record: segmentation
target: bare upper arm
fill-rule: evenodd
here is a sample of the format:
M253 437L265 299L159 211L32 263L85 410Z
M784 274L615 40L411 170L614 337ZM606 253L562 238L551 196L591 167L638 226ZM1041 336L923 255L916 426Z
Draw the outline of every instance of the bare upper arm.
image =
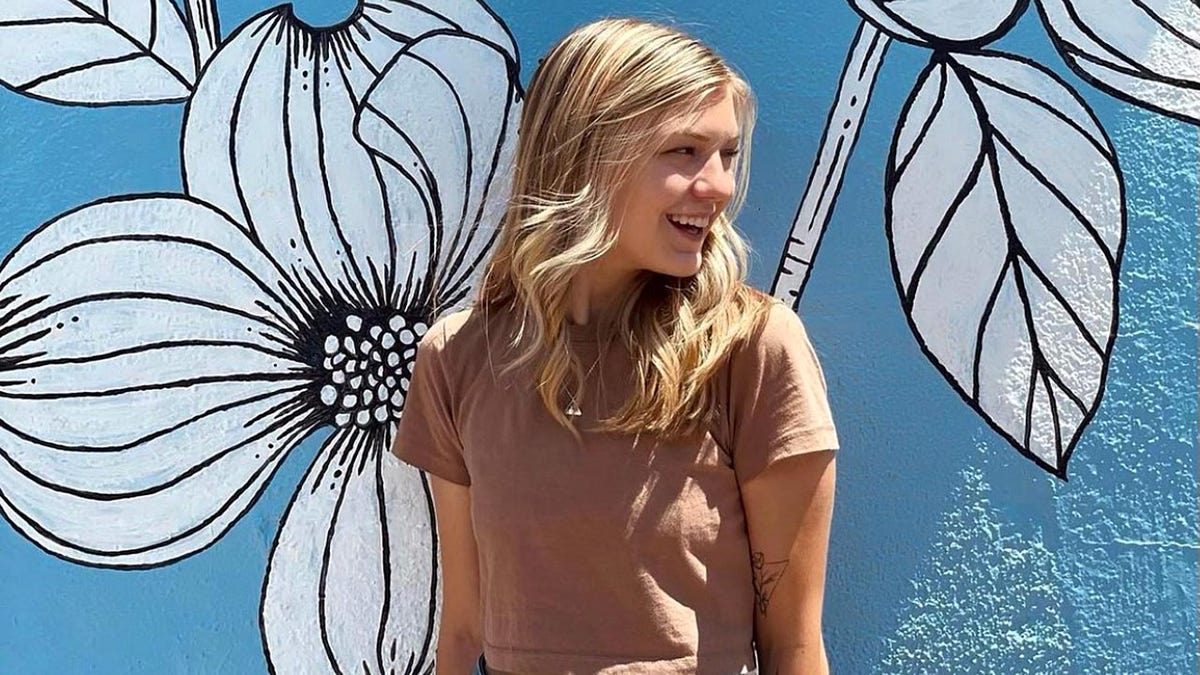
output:
M428 473L435 505L438 542L441 560L442 592L442 610L439 631L439 652L451 648L468 652L477 651L481 642L478 553L471 520L471 500L469 487L445 480Z
M818 451L784 458L774 463L742 485L742 497L750 542L755 588L755 634L760 659L788 653L791 662L807 649L810 653L804 658L824 658L821 637L821 617L836 471L834 451ZM774 669L765 672L790 672L776 661Z

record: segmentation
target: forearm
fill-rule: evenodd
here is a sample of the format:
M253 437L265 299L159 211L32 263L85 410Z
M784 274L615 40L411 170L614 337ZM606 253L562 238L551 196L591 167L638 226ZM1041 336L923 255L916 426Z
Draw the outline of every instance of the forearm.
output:
M755 598L755 635L761 675L826 675L829 669L822 638L822 608L835 476L833 452L802 454L782 461L743 485L742 498L746 509L751 547L751 569Z
M482 647L478 640L464 639L440 639L436 650L435 675L467 675L472 672L481 652Z
M823 642L819 636L813 644L770 648L758 647L758 675L829 675L829 668Z

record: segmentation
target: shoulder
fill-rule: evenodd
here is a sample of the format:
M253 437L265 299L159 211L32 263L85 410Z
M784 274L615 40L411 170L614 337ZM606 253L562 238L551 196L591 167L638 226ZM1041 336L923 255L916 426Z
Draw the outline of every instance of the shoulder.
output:
M750 311L757 317L751 324L747 333L735 351L744 357L761 358L777 355L808 343L807 333L800 318L792 308L780 299L768 295L755 289L752 295Z
M443 314L432 323L420 341L419 352L436 353L438 358L457 363L471 363L483 358L491 352L494 344L501 344L507 333L508 319L506 315L472 306Z
M759 376L768 371L796 360L797 356L809 358L812 352L804 326L795 311L783 301L756 289L747 286L737 297L738 312L744 320L731 337L732 341L727 349L721 384Z
M457 354L462 352L457 346L460 341L465 327L468 323L471 315L470 308L449 313L437 317L421 337L416 347L416 357L418 361L423 360L431 364L438 363L454 362L458 360Z
M801 319L789 305L772 297L755 329L735 350L730 359L730 374L734 388L748 385L763 386L770 381L770 386L788 387L800 380L826 383L817 354Z
M746 477L756 474L778 452L791 452L771 445L782 439L795 439L797 433L807 434L810 428L830 426L825 378L803 324L795 311L784 301L771 297L767 302L756 305L759 312L754 328L735 348L722 380L723 391L718 389L718 402L725 410L716 427L717 442L729 450L731 455L741 455L741 476ZM829 443L823 437L819 445Z
M421 347L442 350L450 343L456 340L470 320L474 310L470 307L444 314L434 320L421 340Z
M421 335L417 344L417 354L429 359L428 355L436 355L443 351L449 341L450 335L454 332L449 321L452 315L442 315L432 321Z
M776 347L782 344L794 343L798 341L807 341L807 333L799 316L793 309L783 302L777 299L772 299L761 330L757 336L758 341L765 347Z

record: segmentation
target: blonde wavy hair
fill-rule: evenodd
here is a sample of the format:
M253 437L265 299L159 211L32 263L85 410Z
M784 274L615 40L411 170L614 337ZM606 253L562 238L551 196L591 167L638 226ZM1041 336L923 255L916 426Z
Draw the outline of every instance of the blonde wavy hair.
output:
M677 278L643 270L618 311L615 327L632 357L634 392L615 415L598 423L601 430L672 438L689 435L710 422L715 412L711 381L736 343L762 327L772 298L746 285L748 246L731 223L744 198L755 103L747 82L706 45L674 28L636 19L605 19L577 28L552 47L532 78L520 123L511 200L503 219L497 247L483 275L475 307L515 312L522 319L511 340L518 353L505 372L533 362L539 395L550 414L579 440L579 433L563 410L565 393L581 399L585 371L568 338L569 286L582 267L613 248L618 234L609 217L613 193L662 147L668 123L696 115L726 90L732 94L741 136L736 192L724 212L718 215L702 248L701 270L690 278Z

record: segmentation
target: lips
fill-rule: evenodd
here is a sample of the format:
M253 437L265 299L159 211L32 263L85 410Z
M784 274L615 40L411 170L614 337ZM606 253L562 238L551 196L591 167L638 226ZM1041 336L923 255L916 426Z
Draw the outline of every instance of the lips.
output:
M693 240L702 240L705 234L706 228L680 222L674 219L674 217L669 216L665 218L672 226L675 229L686 237Z

